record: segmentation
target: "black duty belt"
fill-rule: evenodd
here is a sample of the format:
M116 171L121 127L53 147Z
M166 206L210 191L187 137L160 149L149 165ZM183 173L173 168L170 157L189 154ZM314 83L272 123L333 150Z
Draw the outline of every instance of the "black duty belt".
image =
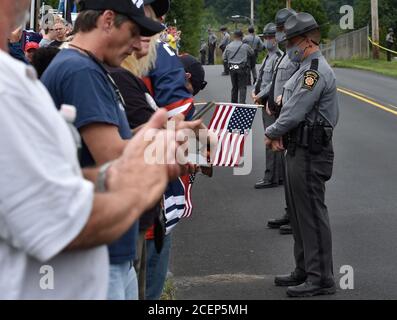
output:
M333 134L333 127L327 125L319 124L309 124L305 122L302 123L296 128L292 130L283 137L283 142L285 147L292 156L294 155L297 147L306 148L313 154L318 154L322 152L324 148L328 146L332 140Z

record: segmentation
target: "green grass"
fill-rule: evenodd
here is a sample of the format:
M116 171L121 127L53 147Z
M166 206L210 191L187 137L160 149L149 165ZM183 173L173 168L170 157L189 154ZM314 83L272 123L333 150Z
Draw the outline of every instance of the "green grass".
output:
M160 299L161 300L176 300L176 288L171 278L168 278L165 283L162 295Z
M354 59L350 60L344 60L332 61L332 67L349 68L358 69L370 71L375 72L380 74L397 78L397 61L395 60L391 62L384 60L378 60L366 59L368 60L360 59Z

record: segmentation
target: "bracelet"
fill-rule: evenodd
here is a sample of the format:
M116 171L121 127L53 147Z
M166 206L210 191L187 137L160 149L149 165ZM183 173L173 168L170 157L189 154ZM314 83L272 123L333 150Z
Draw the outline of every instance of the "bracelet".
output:
M106 163L100 167L96 183L96 191L102 193L106 192L107 191L106 180L107 176L107 172L110 167L112 163L113 162L108 162Z

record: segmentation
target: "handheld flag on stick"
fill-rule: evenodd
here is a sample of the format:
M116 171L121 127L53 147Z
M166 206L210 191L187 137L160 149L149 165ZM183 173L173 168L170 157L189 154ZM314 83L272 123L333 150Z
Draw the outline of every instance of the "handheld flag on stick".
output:
M257 110L257 106L252 107L248 106L232 104L219 104L217 106L208 128L217 134L219 141L213 164L215 166L235 167L239 165L243 154L245 138L246 138L252 128L253 123Z

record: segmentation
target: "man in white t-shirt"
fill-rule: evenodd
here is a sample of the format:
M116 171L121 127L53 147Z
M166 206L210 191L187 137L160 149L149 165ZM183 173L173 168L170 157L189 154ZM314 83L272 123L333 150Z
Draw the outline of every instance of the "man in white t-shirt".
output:
M85 170L84 176L91 181L96 181L104 192L95 194L93 183L83 178L76 154L76 147L67 124L58 113L47 91L39 81L34 70L10 57L6 52L8 35L19 25L24 24L31 0L1 0L0 5L0 217L0 299L105 299L107 290L108 256L104 244L111 243L122 235L139 217L146 210L152 207L162 195L169 180L181 174L181 167L177 165L149 165L144 160L144 149L165 141L170 143L166 155L169 162L174 161L176 144L171 144L171 136L163 130L158 130L153 141L144 142L143 136L148 130L162 128L168 119L166 113L161 111L154 115L150 122L131 140L120 158L100 169ZM179 127L184 128L184 122Z

